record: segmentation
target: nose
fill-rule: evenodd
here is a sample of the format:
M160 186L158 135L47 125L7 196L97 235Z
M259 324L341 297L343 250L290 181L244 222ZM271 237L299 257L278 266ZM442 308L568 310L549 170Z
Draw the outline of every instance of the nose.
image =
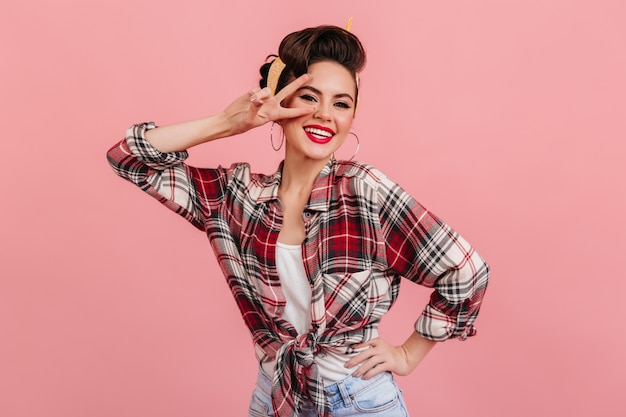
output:
M331 119L330 112L327 105L320 103L315 109L313 115L315 118L323 120L328 121Z

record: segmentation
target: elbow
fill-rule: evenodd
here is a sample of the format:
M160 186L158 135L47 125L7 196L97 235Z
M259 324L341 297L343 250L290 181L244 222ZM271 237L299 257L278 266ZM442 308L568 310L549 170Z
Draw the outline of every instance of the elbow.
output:
M108 150L106 154L107 162L115 172L119 175L121 171L120 169L121 163L124 158L122 147L123 145L121 141Z

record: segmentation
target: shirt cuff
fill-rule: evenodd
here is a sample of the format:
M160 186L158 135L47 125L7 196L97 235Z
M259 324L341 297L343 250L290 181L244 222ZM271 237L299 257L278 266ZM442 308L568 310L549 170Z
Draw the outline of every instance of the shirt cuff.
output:
M185 161L188 157L187 151L165 153L158 150L151 145L145 138L145 132L149 130L157 127L154 122L146 122L129 127L126 132L126 141L132 154L151 168L161 170L175 166Z
M456 338L463 341L476 334L476 329L471 325L459 325L459 321L457 318L448 316L429 305L427 305L424 311L415 324L415 330L424 338L435 341L444 341L452 338Z

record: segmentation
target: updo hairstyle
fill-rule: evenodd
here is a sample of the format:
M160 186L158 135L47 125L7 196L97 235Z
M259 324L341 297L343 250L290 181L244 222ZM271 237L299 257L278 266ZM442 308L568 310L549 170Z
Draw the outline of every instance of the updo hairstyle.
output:
M341 65L351 73L356 82L356 74L360 72L365 65L366 59L365 51L359 39L352 33L342 28L335 26L324 25L310 28L288 34L282 41L279 47L279 56L286 65L278 81L276 93L296 78L306 73L310 65L322 61L332 61ZM276 55L269 55L267 63L260 68L261 79L259 84L261 88L266 87L269 69Z

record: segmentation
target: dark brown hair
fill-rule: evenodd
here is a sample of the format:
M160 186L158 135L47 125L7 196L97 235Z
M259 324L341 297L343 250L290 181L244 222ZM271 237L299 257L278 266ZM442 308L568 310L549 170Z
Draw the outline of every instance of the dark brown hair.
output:
M356 78L356 74L362 70L366 61L366 53L360 41L355 35L340 27L324 25L294 32L286 36L282 41L279 48L279 55L286 66L279 79L276 92L280 90L292 80L306 73L310 65L322 61L333 61L343 66ZM264 88L267 84L267 78L272 59L260 68L261 77L260 87ZM276 56L271 54L268 59Z

